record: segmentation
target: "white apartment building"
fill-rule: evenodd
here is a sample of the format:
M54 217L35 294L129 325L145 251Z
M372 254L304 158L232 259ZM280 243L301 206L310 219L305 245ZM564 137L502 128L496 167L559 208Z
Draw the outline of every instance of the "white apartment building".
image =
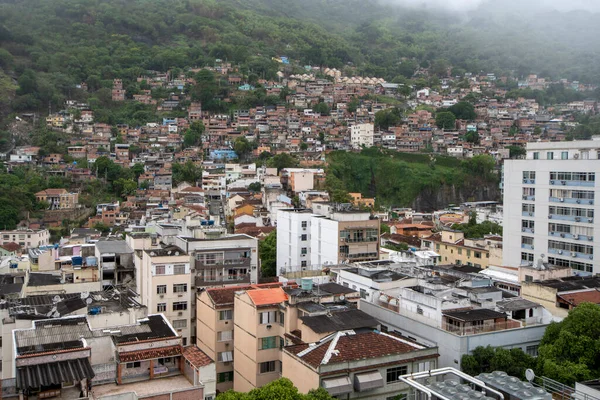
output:
M192 280L189 255L175 245L161 249L151 249L142 251L141 285L143 289L143 295L141 295L141 301L148 309L150 313L162 314L167 318L182 340L184 346L195 343L194 331L195 323L195 314L193 318L192 309L195 302L195 290L192 290Z
M35 248L49 244L50 234L47 229L40 229L36 230L30 229L17 229L15 230L8 230L0 231L0 245L2 245L13 242L18 244L24 248Z
M600 170L600 137L585 141L528 143L526 160L506 160L504 167L504 207L503 264L509 266L532 265L540 259L553 265L573 268L584 273L600 274L600 242L593 238L600 238L600 226L595 219L600 210L595 198L600 198L600 190L596 180L596 175Z
M370 212L336 209L334 205L326 204L315 204L313 211L305 209L282 209L277 212L277 275L309 269L319 269L326 266L346 262L354 262L375 260L379 259L379 236L380 220L371 218Z
M361 148L362 146L367 147L372 147L374 143L374 125L370 123L365 123L361 124L356 124L351 126L351 144L353 148Z

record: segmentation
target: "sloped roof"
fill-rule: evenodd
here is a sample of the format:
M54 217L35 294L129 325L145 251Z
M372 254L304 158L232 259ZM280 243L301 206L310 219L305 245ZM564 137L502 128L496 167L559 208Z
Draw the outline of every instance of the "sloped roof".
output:
M184 358L191 363L194 367L199 368L210 364L214 362L210 357L195 345L191 345L184 348L183 353Z
M376 331L371 331L363 333L357 333L353 331L338 332L315 344L304 344L289 346L284 349L315 368L323 364L331 364L378 358L393 355L404 354L424 349L424 347L392 335Z
M347 310L345 311L335 312L328 315L308 316L300 317L300 320L308 327L316 333L326 333L352 329L365 328L373 328L378 326L379 322L371 316L360 310Z
M281 287L276 288L260 289L253 290L246 292L252 301L256 306L262 306L281 303L288 300L288 296Z

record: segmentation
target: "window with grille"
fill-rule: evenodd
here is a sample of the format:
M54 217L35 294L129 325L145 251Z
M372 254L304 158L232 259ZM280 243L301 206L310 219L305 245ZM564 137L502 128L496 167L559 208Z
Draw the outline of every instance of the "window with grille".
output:
M158 303L157 306L157 312L166 312L167 304L165 303Z
M259 364L260 372L261 374L266 373L275 372L276 370L276 365L275 361L266 361L268 362L263 362Z
M223 310L219 312L219 320L231 320L232 318L232 314L233 310Z
M174 265L173 270L174 268L174 274L184 274L186 273L185 268L185 264L176 264L178 265Z
M187 327L187 320L185 319L180 319L178 320L174 320L173 323L173 327L176 329L182 329Z
M187 284L174 284L173 287L173 292L176 293L183 293L187 292Z
M180 311L187 310L187 306L188 306L187 302L174 302L173 305L173 311Z
M157 294L166 294L167 290L167 286L165 285L158 285L157 288Z
M402 366L398 367L388 368L386 372L386 381L388 384L391 383L399 382L401 376L407 374L408 372L407 366Z
M229 331L222 331L218 332L217 336L217 340L220 342L227 341L231 341L233 338L233 331L231 330L227 330Z
M155 274L158 275L164 275L165 273L165 266L163 265L159 265L155 266Z

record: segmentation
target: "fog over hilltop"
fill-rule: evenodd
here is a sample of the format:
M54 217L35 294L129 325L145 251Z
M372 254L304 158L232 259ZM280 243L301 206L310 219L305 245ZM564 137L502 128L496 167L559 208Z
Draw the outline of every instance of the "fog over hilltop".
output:
M583 11L600 12L600 1L596 0L522 0L518 1L510 0L382 0L383 3L409 7L432 9L439 8L454 11L469 11L484 7L505 8L508 12L512 7L514 10L541 11L550 11L554 10L563 12L580 10Z

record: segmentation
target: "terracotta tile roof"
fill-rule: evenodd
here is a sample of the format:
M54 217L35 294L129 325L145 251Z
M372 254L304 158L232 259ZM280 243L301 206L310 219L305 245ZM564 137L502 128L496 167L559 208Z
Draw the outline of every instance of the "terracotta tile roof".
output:
M50 189L43 190L39 192L36 193L36 195L45 195L43 194L50 195L57 195L64 194L68 193L66 189L58 189L48 188Z
M313 349L309 351L304 351L309 349L310 344L302 344L285 347L285 350L294 355L315 368L322 364L329 364L347 362L384 357L391 355L405 354L411 352L423 349L423 347L392 335L374 331L356 334L345 334L341 332L332 335L315 345Z
M184 358L191 363L194 367L199 368L210 364L214 362L210 357L195 345L191 345L184 348L183 353Z
M10 252L12 252L17 251L21 249L21 246L18 244L14 242L7 242L9 243L4 243L4 244L0 246L1 247Z
M595 289L593 290L564 294L557 296L565 301L571 304L576 306L584 302L588 302L596 304L600 304L600 290Z
M274 283L252 285L248 285L230 286L222 288L213 288L207 289L207 293L213 302L216 306L220 306L233 305L235 296L235 292L244 291L262 288L275 288L283 286L278 282Z
M167 357L177 356L182 354L182 350L181 346L177 345L176 346L172 346L152 349L136 351L121 353L119 353L119 358L120 362L131 362L136 361L153 359Z
M277 304L288 300L288 296L281 287L276 288L269 288L253 290L247 292L249 297L256 306L262 306L266 305Z

